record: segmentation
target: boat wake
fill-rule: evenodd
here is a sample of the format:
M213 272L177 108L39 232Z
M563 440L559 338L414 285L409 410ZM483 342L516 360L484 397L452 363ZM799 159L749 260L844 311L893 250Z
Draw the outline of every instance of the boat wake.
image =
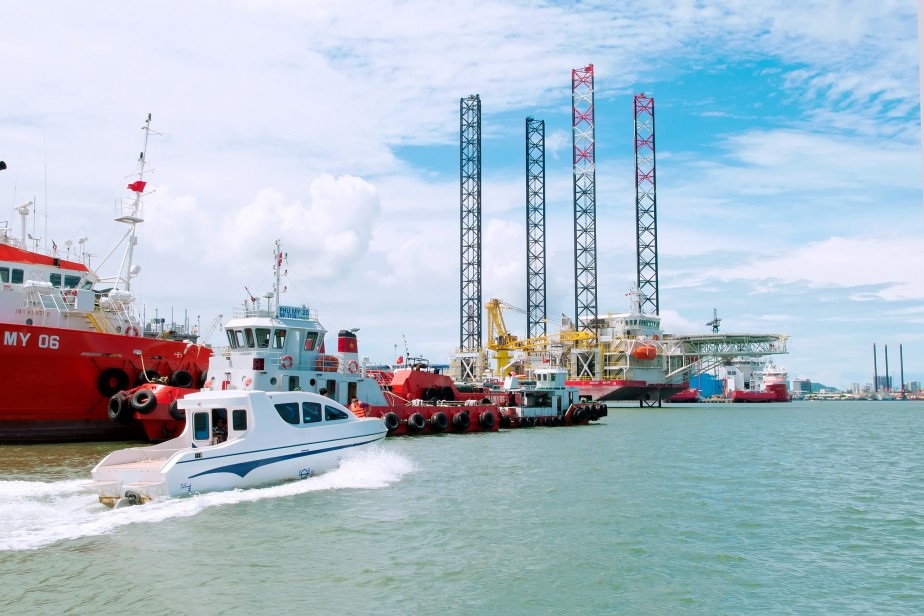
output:
M210 493L181 498L163 498L141 506L112 509L100 504L96 493L84 489L89 480L70 480L54 482L0 481L0 552L38 549L62 541L109 534L122 527L132 524L156 523L163 520L192 516L208 508L330 490L353 489L381 489L393 484L416 469L414 463L403 456L380 447L375 447L344 459L337 470L303 481L297 481L266 487Z

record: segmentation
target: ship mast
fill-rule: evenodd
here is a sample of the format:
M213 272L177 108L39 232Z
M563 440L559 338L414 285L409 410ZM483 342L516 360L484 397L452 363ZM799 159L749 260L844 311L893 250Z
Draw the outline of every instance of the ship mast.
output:
M130 291L131 278L137 275L140 270L137 266L133 266L133 257L134 249L138 242L137 233L137 225L143 222L142 213L142 198L146 184L143 178L146 166L146 152L149 136L152 132L150 128L151 114L149 113L142 129L145 133L143 147L138 160L138 171L127 177L138 177L126 187L135 194L128 206L122 201L117 202L121 214L114 220L129 225L129 229L122 240L127 242L126 249L119 268L119 272L113 283L115 289L122 289L124 284L124 291ZM121 242L102 259L101 263L105 263Z
M133 255L134 249L138 242L137 233L137 225L143 221L141 209L142 205L141 199L146 183L143 179L146 165L146 151L150 134L151 113L149 113L142 129L144 133L143 148L139 156L138 165L137 180L127 186L135 193L127 214L116 218L115 220L129 225L128 240L126 251L120 269L120 280L124 282L126 291L130 291L131 278L138 272L132 272Z
M280 304L281 284L282 266L284 255L281 249L281 240L277 239L275 243L274 268L275 280L274 287L275 309L278 312ZM269 306L270 311L274 309Z

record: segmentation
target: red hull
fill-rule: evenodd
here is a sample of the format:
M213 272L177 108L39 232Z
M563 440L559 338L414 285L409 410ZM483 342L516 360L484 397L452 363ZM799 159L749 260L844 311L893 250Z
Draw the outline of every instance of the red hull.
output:
M685 389L685 384L653 384L645 381L605 379L603 380L567 380L565 385L577 387L581 399L600 401L629 401L633 400L646 401L652 401L665 400Z
M791 397L785 384L768 385L765 391L737 390L732 392L730 397L733 402L752 403L791 402Z
M699 401L699 393L697 389L693 388L690 388L683 390L679 393L675 394L668 398L668 402L675 403L694 403Z
M156 372L158 376L171 378L179 371L188 371L198 386L202 372L206 369L211 352L209 348L178 341L32 326L2 326L4 346L0 359L0 390L3 394L0 410L0 443L59 442L138 439L145 437L138 424L110 421L107 411L110 397L120 390L134 387L142 378L142 371Z
M607 415L607 410L604 404L575 404L562 415L552 414L520 418L512 407L522 402L516 393L500 391L460 392L448 376L424 371L398 371L392 378L386 396L392 404L388 406L370 406L365 415L384 418L389 436L420 435L447 433L494 432L501 428L509 429L521 427L583 425Z

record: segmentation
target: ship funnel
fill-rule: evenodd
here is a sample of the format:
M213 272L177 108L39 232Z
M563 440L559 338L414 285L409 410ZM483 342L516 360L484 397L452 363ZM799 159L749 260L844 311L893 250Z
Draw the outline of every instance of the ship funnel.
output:
M353 331L347 330L340 330L338 334L338 353L349 353L358 354L358 343L356 335Z
M338 342L337 351L341 358L342 364L349 372L353 373L357 372L359 368L358 343L357 337L355 333L358 329L340 330L338 333Z

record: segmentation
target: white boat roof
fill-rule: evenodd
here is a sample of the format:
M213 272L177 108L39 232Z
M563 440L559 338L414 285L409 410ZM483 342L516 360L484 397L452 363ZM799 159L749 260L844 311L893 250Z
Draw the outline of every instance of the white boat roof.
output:
M210 401L219 401L223 404L248 404L254 394L266 395L267 392L251 390L217 390L213 391L209 390L188 394L182 398L177 399L177 407L184 409L194 408Z

